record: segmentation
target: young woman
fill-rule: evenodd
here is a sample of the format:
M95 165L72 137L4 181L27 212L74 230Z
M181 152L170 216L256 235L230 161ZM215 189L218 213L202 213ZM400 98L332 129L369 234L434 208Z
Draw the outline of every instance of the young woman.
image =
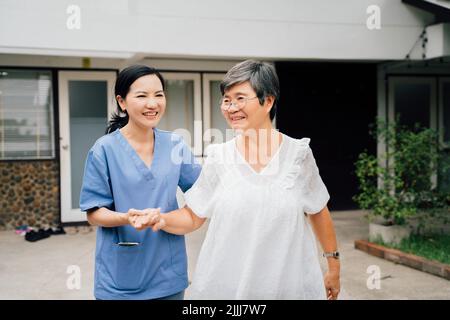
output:
M199 179L185 195L187 207L163 214L159 225L164 231L176 234L184 234L200 227L206 218L210 218L209 227L200 253L191 289L193 299L336 299L340 289L340 265L334 228L327 206L329 195L320 175L307 138L294 139L273 129L272 123L279 94L279 84L274 68L269 64L249 60L234 66L227 74L221 84L223 99L221 105L222 112L229 125L240 134L228 142L211 146ZM323 249L328 260L328 272L322 277L313 230Z
M89 152L87 157L80 199L80 209L87 212L88 222L98 226L95 260L95 285L94 294L97 299L182 299L188 283L187 274L187 261L184 237L163 232L154 232L149 229L140 231L140 225L145 222L154 224L158 222L158 216L148 210L139 212L148 208L160 208L165 212L177 209L176 191L178 186L184 191L188 190L198 178L201 168L196 162L189 148L179 136L156 128L166 109L166 98L164 92L164 80L158 71L147 66L137 65L126 68L119 73L115 86L115 94L118 105L118 113L114 115L107 130L108 134L98 139ZM145 211L150 216L141 216Z

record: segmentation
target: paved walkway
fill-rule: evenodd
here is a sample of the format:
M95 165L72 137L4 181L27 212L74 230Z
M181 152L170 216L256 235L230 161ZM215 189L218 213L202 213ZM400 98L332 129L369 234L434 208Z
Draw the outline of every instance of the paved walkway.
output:
M54 236L31 244L11 231L0 231L0 299L93 299L93 283L95 232L87 232L89 228L79 228L78 233ZM450 281L378 258L354 249L353 240L367 238L368 226L361 211L337 211L333 213L342 259L341 281L342 285L341 299L450 299ZM191 278L193 270L207 227L206 223L200 230L187 236L187 242L189 262L189 274ZM374 271L366 272L369 267L380 271L381 280L378 288L369 289L367 285L369 277L374 277ZM81 270L81 280L80 287L69 289L66 283L73 284L71 276L77 270ZM376 280L368 282L376 287ZM189 288L186 293L186 298L189 298Z

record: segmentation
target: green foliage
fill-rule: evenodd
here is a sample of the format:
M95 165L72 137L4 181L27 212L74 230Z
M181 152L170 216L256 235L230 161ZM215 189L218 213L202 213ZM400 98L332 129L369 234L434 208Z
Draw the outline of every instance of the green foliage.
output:
M407 239L403 239L400 244L382 243L384 242L380 240L374 241L377 243L384 246L392 248L397 249L404 252L409 253L423 257L430 260L433 260L450 265L450 235L436 234L430 235L412 235Z
M449 164L444 162L443 152L440 148L438 141L438 136L436 132L427 128L420 128L417 124L412 130L398 125L398 119L396 123L388 124L382 121L378 121L375 128L371 132L374 137L385 142L386 146L386 154L382 157L377 158L364 152L360 154L355 164L356 168L356 174L359 184L359 192L353 199L359 204L360 208L370 210L369 219L373 220L377 217L382 217L386 224L402 225L407 223L408 219L416 217L419 212L427 211L429 216L435 217L439 214L448 219L449 195L433 187L431 177L441 169L441 175L445 176L449 174ZM420 221L421 225L427 221ZM380 178L380 186L377 185Z

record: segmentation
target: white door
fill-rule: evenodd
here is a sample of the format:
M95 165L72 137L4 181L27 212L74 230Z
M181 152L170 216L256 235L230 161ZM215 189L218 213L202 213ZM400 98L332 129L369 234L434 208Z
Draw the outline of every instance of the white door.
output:
M114 84L116 77L116 73L111 71L98 71L94 72L88 71L62 71L58 73L59 95L60 156L61 202L61 221L65 223L86 221L86 214L79 209L79 198L83 175L86 156L89 150L98 138L104 135L109 116L114 110Z
M174 131L182 136L186 143L190 146L192 151L199 161L202 154L202 129L201 116L202 112L201 99L201 78L199 73L171 72L163 72L162 74L165 80L165 90L167 101L167 105L165 113L158 125L159 129L170 131ZM185 202L180 187L177 190L177 200L180 207L184 206Z

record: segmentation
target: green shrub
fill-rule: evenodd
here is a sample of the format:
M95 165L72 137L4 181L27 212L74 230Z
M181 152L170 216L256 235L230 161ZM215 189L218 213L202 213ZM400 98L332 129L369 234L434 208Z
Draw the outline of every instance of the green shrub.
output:
M356 168L356 174L359 184L359 193L353 198L361 208L369 211L369 220L380 217L389 225L405 225L411 217L418 217L419 227L427 223L427 219L449 219L449 205L450 199L448 194L433 186L432 176L440 170L440 176L448 176L450 165L445 160L443 149L439 145L437 133L431 129L422 128L417 125L412 129L398 125L398 121L388 124L379 120L371 133L378 141L384 140L386 147L386 155L378 158L365 152L360 154L355 164ZM380 186L377 185L380 178Z

